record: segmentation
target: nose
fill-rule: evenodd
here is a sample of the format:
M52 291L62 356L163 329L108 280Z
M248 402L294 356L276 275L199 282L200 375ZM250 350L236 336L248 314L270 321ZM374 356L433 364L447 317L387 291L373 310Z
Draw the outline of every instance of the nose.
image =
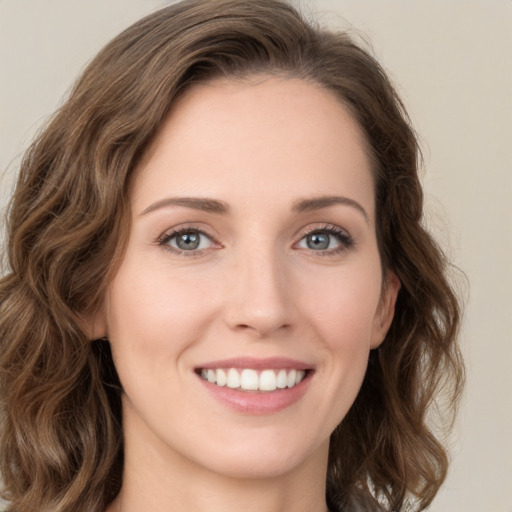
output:
M241 256L231 270L228 298L225 307L225 319L230 329L245 332L254 338L263 338L291 328L293 323L293 304L291 298L292 292L286 270L285 262L270 250L254 252Z

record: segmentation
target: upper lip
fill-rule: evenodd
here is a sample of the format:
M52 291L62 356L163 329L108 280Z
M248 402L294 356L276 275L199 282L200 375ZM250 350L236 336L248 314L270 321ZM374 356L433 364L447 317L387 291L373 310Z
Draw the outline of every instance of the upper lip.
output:
M313 369L313 365L297 360L285 357L256 358L250 357L236 357L232 358L208 362L197 366L196 369L211 369L230 368L263 370L264 369L285 369L308 370Z

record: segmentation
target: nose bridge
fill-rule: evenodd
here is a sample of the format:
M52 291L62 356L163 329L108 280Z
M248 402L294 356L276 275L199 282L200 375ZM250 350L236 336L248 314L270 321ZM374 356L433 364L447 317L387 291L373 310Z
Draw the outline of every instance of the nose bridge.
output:
M227 316L228 322L232 328L248 330L260 336L265 336L281 328L289 326L291 322L289 293L285 257L277 249L275 244L268 240L262 240L258 241L253 239L252 243L245 244L236 251L235 261L232 278L232 288L233 292L230 296Z

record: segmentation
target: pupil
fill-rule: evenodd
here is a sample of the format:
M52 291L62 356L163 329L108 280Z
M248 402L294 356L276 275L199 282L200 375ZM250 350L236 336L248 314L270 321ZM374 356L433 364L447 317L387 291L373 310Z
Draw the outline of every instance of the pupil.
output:
M177 239L177 244L180 249L188 250L192 250L196 249L199 245L200 241L200 236L196 233L182 233Z
M310 249L323 250L327 249L329 245L329 235L320 233L311 234L308 238L307 244Z

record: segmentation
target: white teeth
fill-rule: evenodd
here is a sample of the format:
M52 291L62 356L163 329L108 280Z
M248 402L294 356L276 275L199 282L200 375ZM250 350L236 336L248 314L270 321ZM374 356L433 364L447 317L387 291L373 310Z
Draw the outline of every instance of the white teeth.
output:
M227 387L235 389L240 387L240 377L238 371L232 368L228 370L227 381Z
M296 375L297 374L296 370L292 370L288 373L287 378L287 387L291 388L292 387L295 385Z
M267 369L260 372L256 370L247 368L248 369L238 370L234 368L228 369L202 369L200 373L201 377L211 383L220 386L226 386L233 389L240 389L250 391L274 391L278 389L292 388L301 382L306 377L306 371L302 370L288 369L290 370L283 369L279 370Z
M272 370L263 370L259 378L260 382L259 389L267 391L274 391L276 388L276 373Z
M277 388L283 389L287 387L287 375L286 370L280 370L278 374L277 375L277 379L276 384Z
M256 371L251 369L244 369L241 374L240 384L242 389L247 390L259 390L259 380L258 375Z
M226 372L222 369L217 369L216 372L217 382L216 382L218 386L226 386L227 382L227 377Z

